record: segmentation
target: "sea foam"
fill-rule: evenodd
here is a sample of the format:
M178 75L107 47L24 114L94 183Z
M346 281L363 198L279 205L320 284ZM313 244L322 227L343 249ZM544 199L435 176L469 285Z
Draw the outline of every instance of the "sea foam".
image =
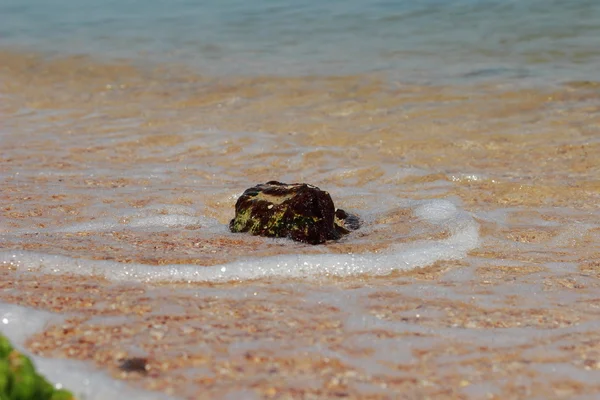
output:
M206 267L194 265L168 265L154 266L142 264L125 264L112 261L85 260L64 256L22 251L0 252L0 263L11 265L21 271L34 271L38 273L96 275L115 281L168 282L212 282L280 277L313 279L325 276L335 276L339 277L363 274L378 275L386 275L396 270L405 270L428 265L440 260L460 259L479 244L478 225L470 214L446 200L430 200L416 203L414 207L415 215L427 222L445 229L450 233L448 238L437 240L425 240L408 244L398 244L385 251L374 253L350 254L305 254L281 255L257 258L251 257L223 264ZM147 222L152 225L156 225L157 220L150 218ZM140 220L134 224L140 228Z

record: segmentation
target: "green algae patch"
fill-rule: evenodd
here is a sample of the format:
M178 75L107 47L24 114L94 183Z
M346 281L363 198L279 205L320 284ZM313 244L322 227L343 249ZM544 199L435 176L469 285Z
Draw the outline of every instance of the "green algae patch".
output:
M329 240L336 240L353 230L358 229L360 222L358 217L336 208L328 192L322 190L315 186L304 183L287 184L275 181L271 181L248 188L236 202L236 214L228 226L232 232L248 232L254 235L269 237L286 237L297 241L315 245L324 243Z
M56 389L42 376L37 373L33 364L30 359L12 347L8 339L0 333L0 400L75 400L75 398L69 391L61 389Z

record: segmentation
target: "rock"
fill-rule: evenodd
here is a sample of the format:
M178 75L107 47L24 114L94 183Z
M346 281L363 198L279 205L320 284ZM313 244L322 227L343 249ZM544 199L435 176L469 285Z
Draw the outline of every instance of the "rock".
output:
M119 365L119 369L126 372L136 372L142 374L147 374L149 368L148 359L143 357L133 357L131 358L123 359Z
M312 185L300 183L292 184L287 184L274 181L248 188L237 201L235 218L230 222L229 227L232 232L249 232L254 235L270 237L288 237L294 240L315 245L323 243L329 240L336 240L360 226L360 220L355 216L336 209L329 193Z

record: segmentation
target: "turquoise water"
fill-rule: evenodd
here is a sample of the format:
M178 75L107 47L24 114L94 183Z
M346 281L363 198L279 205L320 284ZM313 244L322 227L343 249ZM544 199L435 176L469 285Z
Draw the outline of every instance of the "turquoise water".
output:
M489 78L570 80L577 79L600 80L600 2L596 0L555 1L545 0L423 0L419 1L347 0L316 1L232 0L196 2L188 0L157 1L127 0L55 0L3 0L0 4L0 46L23 48L61 54L81 54L151 61L166 61L191 65L208 73L247 74L341 74L383 71L422 81Z

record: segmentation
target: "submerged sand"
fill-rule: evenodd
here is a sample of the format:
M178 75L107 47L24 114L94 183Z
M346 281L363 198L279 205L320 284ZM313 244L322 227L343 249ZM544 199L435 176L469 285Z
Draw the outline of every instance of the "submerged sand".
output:
M368 214L379 206L359 192L378 190L405 199L454 198L479 222L480 246L462 259L383 277L363 276L305 281L280 279L222 283L168 283L112 282L93 276L45 275L0 265L0 300L65 314L68 320L29 338L28 349L38 355L86 360L133 385L191 399L266 398L592 398L600 394L600 261L600 162L600 90L597 82L572 82L540 88L505 82L458 86L417 86L372 75L333 77L205 77L179 66L138 66L126 61L109 63L78 57L54 59L4 50L0 70L0 168L2 172L0 248L151 265L178 264L215 265L243 257L298 253L383 252L396 241L438 240L448 235L417 220L408 208L396 207L372 214L371 223L386 224L386 230L357 233L353 240L319 247L204 231L202 223L154 232L130 229L126 212L167 204L226 223L233 215L234 196L250 185L272 179L306 181L334 191L349 209ZM91 222L109 218L124 226L102 232L85 230ZM147 363L144 371L125 371L118 367L129 357L144 357Z

